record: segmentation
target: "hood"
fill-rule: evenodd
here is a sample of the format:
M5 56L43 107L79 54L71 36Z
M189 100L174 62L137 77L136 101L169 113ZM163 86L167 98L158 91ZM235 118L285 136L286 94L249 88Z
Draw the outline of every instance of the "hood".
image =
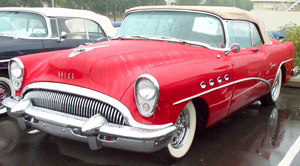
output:
M199 47L189 46L181 44L170 43L155 41L131 40L114 40L86 46L86 51L80 53L74 56L72 53L74 49L53 52L43 53L20 57L25 67L25 70L23 86L30 83L37 82L55 82L69 84L94 90L106 94L119 100L133 82L142 74L152 74L155 78L155 74L159 73L160 66L166 67L187 59L189 54L199 54L199 50L205 51L209 51L208 49Z

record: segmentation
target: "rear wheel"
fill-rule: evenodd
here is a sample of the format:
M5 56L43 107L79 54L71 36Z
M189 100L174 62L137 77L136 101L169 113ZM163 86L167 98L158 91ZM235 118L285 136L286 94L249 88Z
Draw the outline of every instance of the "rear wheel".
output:
M173 164L178 161L182 159L187 153L193 141L195 133L196 125L196 111L193 103L189 102L184 108L178 118L175 125L177 127L177 131L176 131L167 147L164 148L157 152L156 151L156 156L165 164Z
M2 77L0 77L0 117L8 115L5 113L7 112L5 107L1 104L2 100L9 96L14 95L15 92L12 87L10 83L9 79Z
M278 73L276 76L273 84L272 87L271 91L260 99L261 103L265 106L274 105L274 103L278 100L280 93L282 82L282 72L280 69Z

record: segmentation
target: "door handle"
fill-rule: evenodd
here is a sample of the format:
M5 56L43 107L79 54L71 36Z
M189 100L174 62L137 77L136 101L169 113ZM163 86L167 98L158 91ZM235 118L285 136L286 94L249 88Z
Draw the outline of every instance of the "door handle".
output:
M261 50L259 48L255 48L251 50L254 52L257 52Z

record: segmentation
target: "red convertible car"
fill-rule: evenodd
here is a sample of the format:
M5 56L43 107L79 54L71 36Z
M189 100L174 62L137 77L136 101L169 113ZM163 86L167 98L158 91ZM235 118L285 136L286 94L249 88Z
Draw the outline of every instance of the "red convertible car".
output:
M126 12L121 26L116 35L112 40L86 46L81 46L77 49L35 54L11 59L9 65L9 71L11 83L16 91L15 96L7 98L2 102L11 117L17 119L19 126L23 129L34 128L59 137L63 137L88 143L92 150L109 147L141 152L154 152L159 159L167 164L171 164L181 159L186 155L192 144L196 129L203 129L211 126L251 103L259 99L263 105L273 105L279 97L281 86L290 79L294 72L294 47L292 43L281 44L277 41L268 38L264 24L251 13L237 8L228 7L180 6L149 6L132 8Z

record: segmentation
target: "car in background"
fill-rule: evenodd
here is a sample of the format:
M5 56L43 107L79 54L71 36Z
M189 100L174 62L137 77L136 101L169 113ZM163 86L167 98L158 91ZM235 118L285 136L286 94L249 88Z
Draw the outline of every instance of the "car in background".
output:
M267 29L266 32L267 32L267 36L272 39L276 39L275 38L271 32Z
M271 31L272 35L276 38L275 39L279 40L284 38L287 36L282 34L281 34L280 30L276 31Z
M119 29L122 23L120 22L112 22L113 27L117 30Z
M294 73L294 45L290 42L282 43L268 37L263 23L254 14L247 11L232 7L178 6L146 6L132 8L126 11L122 25L112 40L72 49L47 53L35 54L13 58L9 63L9 69L11 83L16 91L16 95L4 99L2 103L7 108L9 116L17 120L21 129L34 128L52 135L80 141L87 143L92 150L108 147L148 153L152 152L165 164L173 164L183 158L188 152L192 144L197 127L200 131L222 121L229 116L255 101L260 100L263 105L273 105L278 100L281 86L291 78Z
M8 77L8 63L9 59L19 56L35 53L59 50L71 48L86 44L95 43L107 40L109 37L113 37L115 35L116 31L111 24L109 19L105 16L100 15L90 11L61 8L28 8L24 7L18 8L6 7L4 8L0 8L0 82L0 100L14 94L14 91L10 84ZM0 116L6 112L2 105L0 105Z

